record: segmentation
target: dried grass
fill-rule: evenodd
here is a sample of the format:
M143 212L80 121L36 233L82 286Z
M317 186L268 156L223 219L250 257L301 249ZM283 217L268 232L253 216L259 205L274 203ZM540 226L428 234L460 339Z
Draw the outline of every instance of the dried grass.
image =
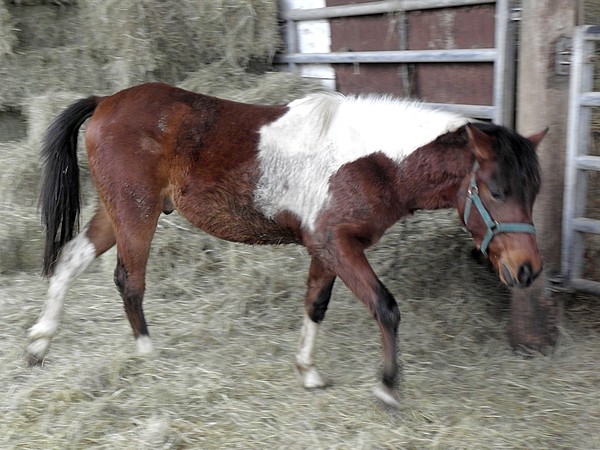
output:
M15 32L13 19L3 2L0 2L0 59L13 53L13 49L17 42L17 38Z
M59 92L30 98L25 109L28 125L27 139L0 144L0 207L5 213L0 224L0 273L27 270L37 271L40 267L40 257L43 247L43 237L38 208L39 181L41 169L39 157L39 151L43 134L50 123L63 108L82 95L69 92ZM91 205L95 204L92 185L88 175L84 147L80 141L80 157L83 189L87 194L86 203L88 205L85 215L89 217Z
M106 93L110 86L105 73L99 69L90 50L77 45L47 49L38 49L7 56L0 60L0 77L3 81L0 85L0 107L23 107L29 97L48 94L48 92L67 91L74 91L92 93Z
M277 22L277 3L270 0L164 1L110 0L102 1L80 0L74 5L69 3L61 9L54 7L69 19L69 26L56 31L57 14L40 15L35 25L22 17L22 28L17 34L11 25L14 20L4 5L0 3L0 78L4 81L0 85L0 107L20 106L24 97L43 94L48 90L73 90L81 92L107 93L149 80L159 80L175 84L183 80L188 73L196 71L208 64L222 64L264 73L281 42ZM38 35L48 35L48 41L62 43L57 47L48 47ZM19 37L23 47L16 55L12 51ZM21 16L27 15L14 6Z
M404 369L401 387L402 406L398 412L381 407L370 395L381 363L378 329L365 310L341 284L336 286L331 306L318 339L317 363L332 382L328 389L311 392L300 388L292 363L300 326L307 257L299 247L248 247L225 243L188 229L176 218L163 218L157 236L169 249L154 248L145 306L157 351L153 358L132 357L133 341L112 282L113 251L77 281L69 297L62 328L42 369L25 367L22 357L25 329L31 325L40 308L45 284L28 273L2 278L0 336L4 344L0 350L0 387L5 394L0 401L0 447L5 448L336 448L341 449L466 448L597 448L600 444L600 374L596 364L600 325L597 301L569 303L559 345L553 355L526 357L508 351L505 334L508 295L494 276L467 256L469 238L460 231L454 212L423 213L394 227L368 256L390 289L397 295L403 314L400 338Z
M239 68L224 64L210 64L190 74L177 86L186 89L232 100L250 103L273 104L284 104L317 90L322 90L322 86L315 82L304 79L295 74L283 72L268 72L258 75L247 73Z
M38 269L41 239L37 216L37 199L39 171L38 151L43 133L53 118L73 100L92 94L108 94L119 88L151 79L159 79L223 97L252 102L284 103L316 89L315 85L291 74L249 74L248 67L264 70L279 44L276 2L261 0L199 2L190 0L179 2L116 0L96 2L82 0L78 2L61 2L59 7L40 2L18 2L10 7L11 15L4 2L0 3L0 79L0 107L20 111L27 122L27 139L2 145L0 157L1 194L0 205L7 213L0 225L0 273ZM88 181L86 157L80 155L85 195L91 205L85 210L88 217L94 202L93 189Z
M39 216L36 211L39 173L37 149L23 144L14 142L6 144L0 144L0 207L4 213L0 224L0 274L12 271L28 268L39 267L39 253L42 249L42 240Z

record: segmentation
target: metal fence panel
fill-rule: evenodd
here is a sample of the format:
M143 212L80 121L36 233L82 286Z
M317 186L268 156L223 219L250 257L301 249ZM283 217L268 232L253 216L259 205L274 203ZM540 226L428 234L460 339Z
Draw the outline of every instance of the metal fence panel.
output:
M281 16L286 24L286 53L277 56L274 62L288 65L290 70L295 70L298 64L316 64L425 63L457 63L492 62L494 65L493 104L489 106L458 104L448 105L448 109L467 111L475 113L474 117L492 120L496 123L511 127L514 126L514 90L516 25L513 19L516 1L506 0L393 0L340 6L284 11ZM334 18L370 15L462 6L470 6L495 3L496 12L495 31L495 48L442 50L413 50L317 53L299 53L298 48L297 23L301 21L330 19ZM445 107L444 103L435 106Z
M600 295L600 282L583 278L584 242L583 233L600 234L600 221L585 217L585 209L587 198L586 171L600 171L600 157L588 155L589 147L591 107L600 106L600 92L593 92L593 58L595 47L595 41L600 41L600 26L582 26L576 28L574 35L570 76L569 107L567 130L567 147L563 212L561 266L563 276L567 285L574 289Z

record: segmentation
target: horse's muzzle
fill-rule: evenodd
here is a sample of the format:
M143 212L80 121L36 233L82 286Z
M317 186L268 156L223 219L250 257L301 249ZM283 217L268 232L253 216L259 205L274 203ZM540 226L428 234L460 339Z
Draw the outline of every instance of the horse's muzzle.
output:
M508 287L523 288L529 287L532 283L538 276L541 272L541 269L535 273L530 263L523 263L519 268L515 277L512 273L506 264L502 264L501 270L502 272L502 280L506 283Z

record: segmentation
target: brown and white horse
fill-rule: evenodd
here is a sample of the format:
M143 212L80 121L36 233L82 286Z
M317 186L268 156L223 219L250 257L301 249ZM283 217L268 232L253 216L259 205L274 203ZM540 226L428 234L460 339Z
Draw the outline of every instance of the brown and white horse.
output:
M41 199L43 221L46 228L45 275L50 276L48 295L39 321L30 329L27 351L30 362L42 361L58 328L64 298L71 282L96 258L116 244L118 257L114 280L122 298L140 354L153 351L142 308L146 268L151 242L160 214L175 210L203 231L226 240L250 244L302 244L312 257L305 300L305 315L296 362L305 388L321 387L325 384L313 362L315 337L326 312L335 278L339 277L365 305L380 327L384 358L382 383L374 392L388 404L397 405L397 331L401 316L395 299L375 274L364 254L393 223L417 210L455 207L475 240L508 286L527 287L542 269L532 222L532 207L540 186L540 172L535 150L545 131L527 139L501 126L473 122L456 114L431 109L414 102L375 96L352 98L329 94L313 94L284 106L263 106L237 103L181 90L164 84L150 83L128 89L107 97L90 97L76 102L57 117L48 130L43 151L45 166ZM85 137L91 175L100 199L96 213L80 234L74 235L80 208L79 176L76 148L78 128L91 116Z

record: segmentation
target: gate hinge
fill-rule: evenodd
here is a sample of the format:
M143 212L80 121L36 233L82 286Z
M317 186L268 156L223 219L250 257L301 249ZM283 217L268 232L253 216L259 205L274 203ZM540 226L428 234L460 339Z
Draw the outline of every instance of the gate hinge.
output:
M572 52L572 41L571 37L561 36L557 41L555 45L555 56L554 60L555 72L558 75L569 75L571 62Z

